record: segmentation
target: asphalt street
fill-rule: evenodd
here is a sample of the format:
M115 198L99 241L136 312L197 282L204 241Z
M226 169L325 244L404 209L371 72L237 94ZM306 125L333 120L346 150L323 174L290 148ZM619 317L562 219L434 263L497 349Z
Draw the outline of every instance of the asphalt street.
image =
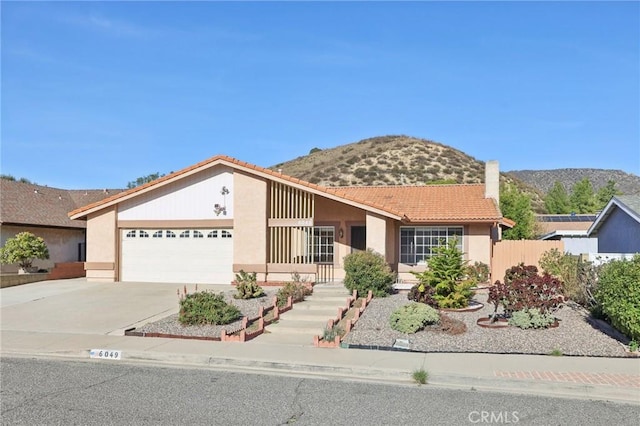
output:
M141 365L112 360L64 361L44 359L2 357L0 364L2 425L30 424L35 425L63 424L68 425L278 425L290 424L313 425L461 425L484 424L561 425L637 425L640 418L640 406L608 402L507 394L431 388L427 385L387 385L348 381L228 372L210 369Z

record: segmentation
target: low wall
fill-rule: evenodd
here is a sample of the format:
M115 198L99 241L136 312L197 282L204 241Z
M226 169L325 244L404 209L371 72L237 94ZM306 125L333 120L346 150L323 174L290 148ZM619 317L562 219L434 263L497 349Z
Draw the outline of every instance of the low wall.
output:
M49 276L49 273L32 273L30 274L4 274L0 275L0 288L2 288L20 285L27 284L35 282L47 280Z
M83 262L68 262L66 263L56 263L54 268L51 271L48 279L52 280L85 277L86 273Z

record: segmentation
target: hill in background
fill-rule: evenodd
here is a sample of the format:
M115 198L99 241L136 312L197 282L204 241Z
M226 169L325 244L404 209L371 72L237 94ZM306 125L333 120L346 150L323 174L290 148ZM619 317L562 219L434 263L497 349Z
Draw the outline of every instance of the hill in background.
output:
M421 185L439 183L471 184L484 182L484 171L485 163L461 151L437 142L401 135L391 135L366 139L353 143L323 150L315 149L308 155L275 165L272 169L303 180L326 186L366 186L389 185ZM513 183L531 196L533 206L536 211L543 211L542 193L513 176L501 172L501 181Z
M358 142L322 150L273 166L274 170L280 169L284 173L313 183L328 186L396 185L423 185L434 181L449 180L453 183L481 183L484 179L484 163L458 150L436 142L404 136L383 136L363 140Z
M609 180L616 182L616 188L625 194L640 194L640 177L620 170L593 169L587 168L568 168L564 169L544 170L527 170L511 171L506 173L535 188L544 193L547 193L552 188L556 181L561 181L569 193L573 185L584 178L588 178L596 191L605 186Z
M293 160L275 165L271 169L314 183L326 186L421 185L439 183L471 184L484 182L484 163L454 148L434 141L402 135L391 135L371 138L329 149L312 149L309 155L299 157ZM640 177L618 170L568 168L552 170L525 170L501 172L501 183L510 182L531 197L534 210L539 213L544 213L544 197L557 180L562 182L569 193L574 184L586 177L591 181L595 191L605 186L610 179L616 182L616 188L625 194L640 194Z

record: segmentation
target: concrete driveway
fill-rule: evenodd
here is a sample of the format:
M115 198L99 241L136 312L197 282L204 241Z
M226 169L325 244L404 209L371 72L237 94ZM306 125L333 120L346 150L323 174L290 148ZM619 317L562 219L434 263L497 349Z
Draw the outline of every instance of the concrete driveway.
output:
M126 329L139 326L178 312L179 302L177 290L183 288L184 284L148 283L101 283L87 282L85 278L47 281L0 289L1 331L15 331L81 334L122 335ZM233 288L229 285L199 285L198 290L224 291ZM195 286L187 285L188 292L194 292Z

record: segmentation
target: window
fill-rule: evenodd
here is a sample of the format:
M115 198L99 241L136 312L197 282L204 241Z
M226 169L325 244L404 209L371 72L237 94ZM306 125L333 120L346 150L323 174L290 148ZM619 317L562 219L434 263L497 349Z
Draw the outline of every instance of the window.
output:
M175 238L176 236L176 235L173 231L167 230L166 233L166 238Z
M218 231L216 230L212 230L214 231L210 231L207 235L207 238L217 238L218 236Z
M232 234L228 231L222 230L221 233L221 238L232 238Z
M189 230L185 230L180 233L180 238L189 238L190 236L190 232Z
M401 227L400 234L400 262L406 264L413 264L424 263L428 257L432 255L432 249L447 244L451 239L457 239L457 247L462 251L462 245L463 227L435 227Z
M159 231L155 231L152 236L154 238L162 238L163 232L162 230L157 230Z
M128 231L126 235L127 238L135 238L136 236L136 231L134 230L130 230L132 231Z
M203 236L202 232L195 230L193 232L193 238L203 238Z
M142 238L148 238L149 236L148 232L141 230L139 232L139 237Z
M313 240L312 238L313 245L312 250L314 262L323 263L333 263L334 259L334 250L335 228L331 226L318 226L313 228Z

